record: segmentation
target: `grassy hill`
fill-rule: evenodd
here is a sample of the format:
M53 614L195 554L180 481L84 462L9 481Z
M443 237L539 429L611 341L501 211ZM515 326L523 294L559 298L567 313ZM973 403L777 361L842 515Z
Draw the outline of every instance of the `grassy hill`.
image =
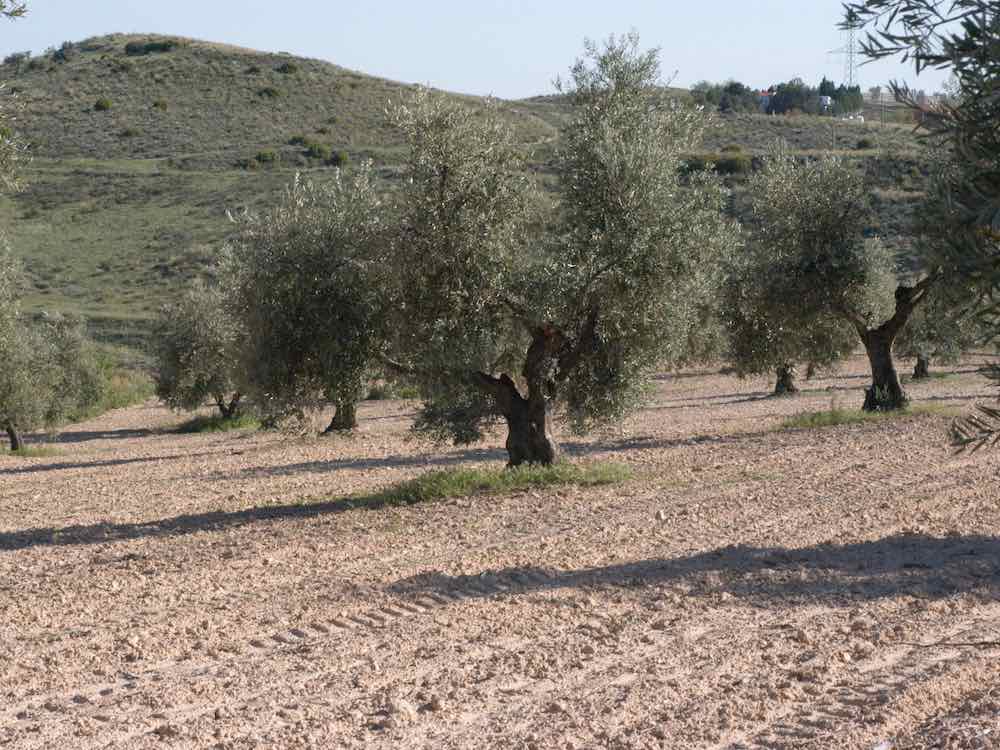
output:
M203 272L232 228L226 212L266 205L298 170L320 178L338 160L372 159L386 181L398 175L403 149L384 117L386 103L404 98L412 86L366 75L325 62L174 37L117 34L85 40L66 53L10 62L0 67L0 78L23 107L17 125L31 143L34 157L25 192L0 203L0 226L6 227L16 251L24 258L31 285L28 307L71 311L87 315L101 338L140 342L156 309L186 279ZM915 142L907 130L897 127L877 131L868 126L816 118L775 118L748 115L721 118L705 146L709 153L737 145L750 157L760 154L779 137L804 154L836 149L869 170L877 160L886 230L905 226L905 211L918 193L921 176ZM544 173L568 110L561 97L545 96L505 104L504 112L539 172ZM741 174L731 176L739 207Z

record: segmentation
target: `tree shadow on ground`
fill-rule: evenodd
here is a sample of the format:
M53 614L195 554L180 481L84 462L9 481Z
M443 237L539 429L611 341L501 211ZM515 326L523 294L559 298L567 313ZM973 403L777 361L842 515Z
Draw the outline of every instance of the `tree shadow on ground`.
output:
M362 508L374 509L385 506L376 502L365 503L364 500L338 499L324 502L264 506L235 511L216 511L184 515L135 523L101 523L28 529L17 531L0 532L0 552L9 552L36 547L104 544L153 537L170 537L205 532L221 531L259 522L298 518L310 518Z
M570 588L630 587L651 587L682 583L701 596L725 593L761 604L780 601L839 600L874 600L903 594L934 599L972 590L1000 600L1000 538L980 535L944 537L904 534L871 541L843 544L822 544L803 548L730 546L683 557L645 560L570 571L544 571L523 567L489 571L479 575L452 576L435 571L401 579L388 588L392 593L409 597L462 590L467 596L493 596L497 592L488 590L490 580L517 580L519 585L511 590L513 595Z
M206 452L132 458L122 459L114 459L80 462L66 462L42 464L36 464L0 469L0 476L9 475L19 475L77 469L102 468L133 464L157 462L196 458L215 455L219 452Z
M69 443L80 443L95 440L112 440L140 438L169 434L169 430L143 429L118 429L116 430L92 431L61 431L54 434L48 433L36 433L27 436L28 443L42 445Z
M367 458L348 458L310 461L278 466L249 467L240 472L242 477L269 477L293 475L304 473L330 473L338 470L419 467L436 468L447 467L470 462L507 461L507 454L503 449L495 448L457 450L446 454L427 454L395 455ZM232 477L230 473L225 472L218 476Z

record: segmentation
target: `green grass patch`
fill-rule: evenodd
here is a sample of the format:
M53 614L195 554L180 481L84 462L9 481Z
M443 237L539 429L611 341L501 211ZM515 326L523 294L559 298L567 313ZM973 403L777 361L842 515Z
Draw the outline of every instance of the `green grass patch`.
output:
M590 487L624 482L631 477L631 469L627 465L612 462L590 463L561 462L550 466L526 466L509 469L503 468L476 469L460 468L432 471L374 493L346 499L350 506L374 508L388 506L401 506L470 496L507 494L523 490L568 485Z
M207 416L197 416L180 425L176 431L183 433L211 433L238 430L255 430L261 428L261 423L256 417L245 414L234 417L226 418L218 414Z
M866 412L859 409L834 408L823 411L799 413L783 420L780 426L781 430L822 428L843 425L876 422L909 417L929 415L947 417L956 417L962 412L958 407L933 404L916 404L902 410L885 412Z
M364 399L369 401L388 400L418 399L420 395L419 389L413 385L400 383L393 381L378 381L370 385L367 393Z
M27 445L16 451L11 451L8 447L0 448L0 456L19 458L39 458L60 456L61 452L58 449L46 446L35 446Z

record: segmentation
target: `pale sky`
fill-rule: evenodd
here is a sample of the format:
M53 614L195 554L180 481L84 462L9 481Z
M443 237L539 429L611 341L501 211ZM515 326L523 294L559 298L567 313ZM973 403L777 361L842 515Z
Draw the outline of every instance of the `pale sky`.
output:
M115 32L150 32L179 35L323 59L351 69L399 81L427 84L456 92L517 98L552 92L552 82L581 54L583 38L604 39L610 34L638 30L643 47L660 47L664 76L685 87L703 79L718 81L734 78L757 88L798 76L815 86L824 75L839 83L843 80L844 59L827 53L847 41L836 27L841 15L840 0L377 0L371 3L342 0L66 0L29 0L30 16L0 28L0 54L29 49L37 53L62 42ZM885 62L860 67L858 81L864 89L897 78L933 93L947 77L936 70L916 77L911 67Z

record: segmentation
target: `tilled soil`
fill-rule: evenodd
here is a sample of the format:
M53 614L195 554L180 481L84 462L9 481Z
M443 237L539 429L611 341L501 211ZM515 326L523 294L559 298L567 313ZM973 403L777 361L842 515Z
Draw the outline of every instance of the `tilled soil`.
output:
M1000 748L1000 452L955 455L946 444L947 415L927 415L812 430L779 430L782 419L795 412L860 405L864 366L859 358L835 376L815 378L797 398L767 399L767 383L692 371L661 379L654 403L614 433L562 440L572 460L615 460L631 464L635 477L624 484L587 489L567 488L380 510L344 510L337 498L389 484L432 468L503 462L502 438L466 449L434 447L409 437L412 402L365 403L355 436L305 440L273 433L184 435L171 431L181 418L153 404L109 414L63 432L51 457L0 459L0 746L19 748L355 748ZM916 403L962 406L994 396L969 360L950 377L908 386Z

